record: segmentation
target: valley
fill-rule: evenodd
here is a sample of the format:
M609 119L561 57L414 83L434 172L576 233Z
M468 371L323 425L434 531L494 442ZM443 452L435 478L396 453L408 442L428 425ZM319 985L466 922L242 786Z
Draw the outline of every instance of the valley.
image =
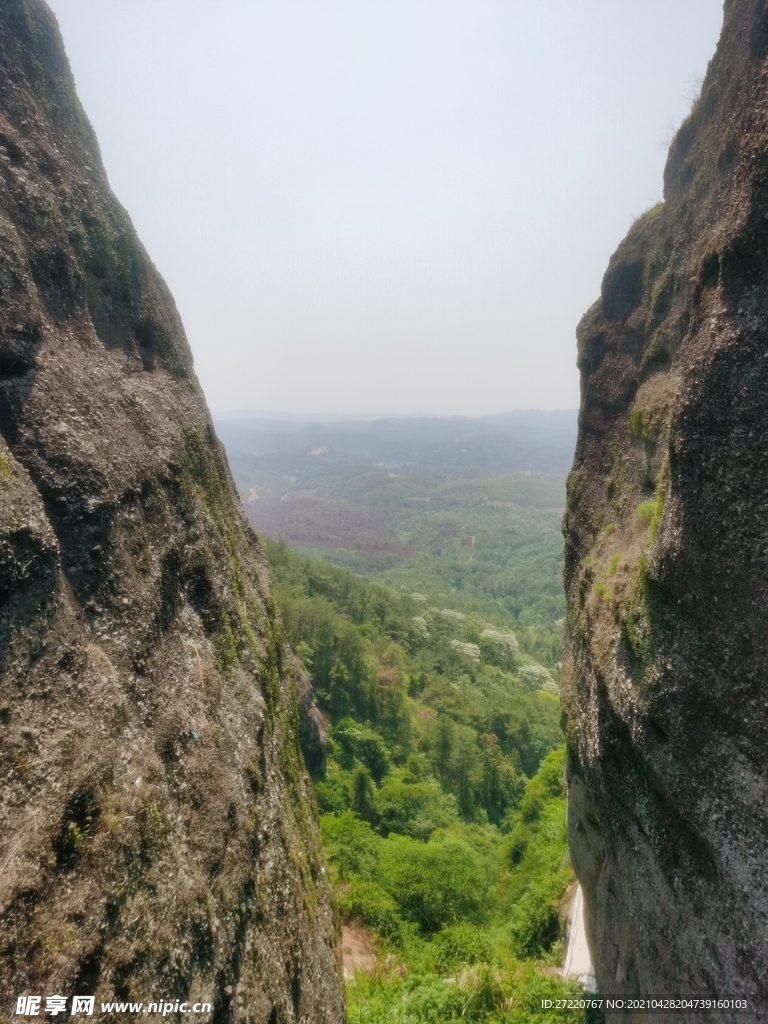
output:
M396 1024L455 1020L523 1024L540 1019L541 1000L580 996L577 983L560 978L566 915L576 885L566 844L563 734L560 722L559 681L563 620L561 510L565 489L565 466L576 420L572 414L515 414L487 420L319 424L219 423L241 495L270 560L275 598L288 642L310 677L326 729L326 758L314 772L321 836L341 918L349 1021ZM581 1012L549 1015L550 1020L590 1020Z
M559 660L565 607L562 583L562 539L560 524L565 502L565 481L575 442L576 412L519 412L485 418L421 419L311 423L265 420L217 420L217 429L227 449L230 464L249 519L261 536L284 540L302 554L322 558L372 580L434 596L449 596L454 607L499 618L515 627L523 648L554 671Z

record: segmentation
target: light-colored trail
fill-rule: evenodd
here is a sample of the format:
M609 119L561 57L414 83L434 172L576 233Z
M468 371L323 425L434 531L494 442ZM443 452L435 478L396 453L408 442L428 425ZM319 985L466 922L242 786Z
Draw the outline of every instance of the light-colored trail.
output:
M587 943L584 922L584 910L582 890L578 884L570 913L570 924L567 949L563 971L563 976L573 978L581 984L587 992L596 992L596 981L590 953Z

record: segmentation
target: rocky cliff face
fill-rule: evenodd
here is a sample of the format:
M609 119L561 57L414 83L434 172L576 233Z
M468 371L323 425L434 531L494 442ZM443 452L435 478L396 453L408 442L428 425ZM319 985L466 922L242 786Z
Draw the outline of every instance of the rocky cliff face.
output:
M582 393L579 434L565 517L568 654L564 688L569 744L569 831L573 862L583 886L599 983L604 992L746 994L768 1013L768 665L768 39L768 8L762 0L727 0L722 36L695 107L672 143L664 177L664 202L638 219L608 265L599 299L584 317L577 334Z
M0 1019L10 1018L18 994L94 994L98 999L211 1001L214 1021L338 1022L344 1019L333 920L316 833L312 790L300 752L295 671L271 603L268 567L241 509L205 404L174 302L108 187L95 138L78 102L54 18L41 0L0 0L0 737Z

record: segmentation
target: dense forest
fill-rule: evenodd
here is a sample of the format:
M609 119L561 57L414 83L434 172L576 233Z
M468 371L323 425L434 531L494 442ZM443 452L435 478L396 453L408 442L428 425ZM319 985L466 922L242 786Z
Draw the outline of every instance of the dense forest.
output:
M541 999L580 993L578 987L557 977L563 954L564 899L574 880L566 849L562 735L555 658L544 664L525 650L512 626L515 618L501 606L453 607L436 593L379 585L323 560L301 557L283 542L265 540L286 637L314 682L316 699L328 722L327 760L315 783L322 837L350 956L347 991L350 1021L380 1024L464 1021L522 1023L540 1018ZM584 1019L569 1011L568 1021Z

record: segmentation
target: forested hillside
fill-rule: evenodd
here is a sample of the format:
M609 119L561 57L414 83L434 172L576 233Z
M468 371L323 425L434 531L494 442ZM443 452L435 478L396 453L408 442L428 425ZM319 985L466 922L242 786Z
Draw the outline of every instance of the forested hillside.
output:
M562 735L556 673L524 651L512 627L514 617L500 609L461 610L436 595L379 585L318 559L304 559L281 542L265 541L286 638L313 679L316 699L328 722L327 762L315 781L323 842L346 934L349 1020L375 1024L465 1021L527 1022L539 1018L540 999L579 991L555 976L562 960L563 897L573 878L566 849Z

